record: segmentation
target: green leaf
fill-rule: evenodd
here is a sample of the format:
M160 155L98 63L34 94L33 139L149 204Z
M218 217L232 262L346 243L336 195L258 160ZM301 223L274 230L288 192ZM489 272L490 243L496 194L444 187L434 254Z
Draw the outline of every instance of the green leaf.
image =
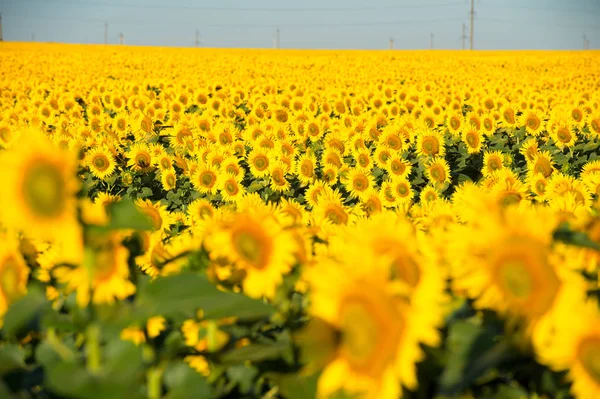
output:
M142 357L142 349L131 342L119 340L115 340L108 343L104 349L104 359L106 372L111 375L111 379L125 382L130 379L134 378L142 366L143 362Z
M194 314L196 310L203 309L206 318L220 318L234 316L240 318L252 319L268 316L274 313L274 308L258 300L252 299L241 294L226 292L221 291L204 277L193 273L183 273L178 275L168 276L154 280L141 290L138 299L138 304L141 314L145 317L156 315L167 316L181 314Z
M4 326L3 328L6 334L14 336L27 329L29 324L39 317L40 317L44 310L50 309L49 305L44 294L35 289L31 289L29 293L24 297L20 298L9 307L7 312L4 317Z
M85 368L78 364L67 362L62 362L45 369L46 373L46 384L49 390L63 396L85 399L120 398L144 398L139 385L138 381L132 379L126 382L116 380L110 377L105 374L95 375L90 374Z
M0 376L7 373L17 369L22 369L26 367L25 360L25 354L22 348L16 345L8 344L0 347Z
M228 368L226 373L230 380L234 382L238 386L240 391L245 394L250 392L254 384L254 378L258 375L258 371L255 367L247 365L236 365Z
M126 199L110 205L109 204L108 211L111 217L110 224L106 227L109 229L123 229L146 230L153 230L153 224L149 217L139 210L132 201Z
M220 360L225 363L241 363L245 361L259 362L263 360L280 358L285 352L291 349L290 342L285 340L276 341L271 344L253 344L232 350L226 353L220 357Z
M141 191L138 195L138 198L144 198L149 197L153 195L153 190L148 187L142 187Z
M584 145L583 150L585 152L593 151L594 150L600 146L600 144L599 142L591 141Z
M211 388L204 377L190 367L185 362L171 362L165 371L164 378L168 391L167 399L184 399L189 398L202 399L204 398L209 399L214 397L211 391Z
M319 374L316 373L309 376L289 375L275 375L270 378L279 386L281 392L286 399L298 399L315 398L316 396Z
M495 331L474 324L467 321L457 321L450 326L448 336L448 357L446 366L440 380L440 394L450 396L458 394L468 387L479 377L496 366L509 357L514 353L504 340L496 341Z

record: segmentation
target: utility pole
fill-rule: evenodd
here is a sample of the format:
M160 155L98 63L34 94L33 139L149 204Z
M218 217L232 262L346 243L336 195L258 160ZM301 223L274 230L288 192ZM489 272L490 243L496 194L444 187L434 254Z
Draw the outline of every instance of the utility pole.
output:
M199 47L201 42L200 41L200 35L199 30L196 30L195 41L195 47L197 48Z
M119 34L120 44L123 45L124 43L124 34L122 33Z
M31 41L34 42L35 40L35 34L32 34Z
M390 38L389 45L390 50L392 50L394 47L394 39L392 38Z
M470 22L470 50L473 50L474 34L474 19L475 11L474 4L474 0L471 0Z
M583 38L583 48L584 50L588 50L590 48L589 43L589 39L587 39L587 37L584 33Z
M106 45L108 42L108 23L109 22L105 21L105 25L104 38L104 44Z
M467 38L466 31L466 25L464 22L462 25L462 34L461 38L462 44L462 50L465 50L466 38Z
M0 42L4 41L3 40L2 27L2 15L0 12Z
M278 49L280 48L280 29L278 28L276 29L275 44L275 48Z
M430 50L433 49L433 45L434 35L432 32L430 35Z

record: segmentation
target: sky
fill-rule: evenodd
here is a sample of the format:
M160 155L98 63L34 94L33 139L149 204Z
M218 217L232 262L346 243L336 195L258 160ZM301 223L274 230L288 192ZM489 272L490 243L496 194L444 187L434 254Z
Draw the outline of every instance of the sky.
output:
M462 49L463 23L469 36L471 0L463 0L237 0L206 1L198 0L0 0L3 35L5 41L25 41L100 44L105 42L105 23L107 23L107 43L118 44L121 32L126 45L142 45L194 47L198 29L202 47L249 48L273 48L278 28L280 48L351 49L388 49L392 37L394 49ZM600 0L475 0L474 35L474 48L483 50L506 49L583 49L585 34L592 49L600 49ZM467 49L470 41L466 38Z

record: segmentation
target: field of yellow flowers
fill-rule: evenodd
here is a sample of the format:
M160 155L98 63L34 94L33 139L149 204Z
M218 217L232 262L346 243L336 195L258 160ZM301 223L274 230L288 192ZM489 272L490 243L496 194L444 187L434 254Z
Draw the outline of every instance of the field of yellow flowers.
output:
M0 398L475 398L599 398L600 394L600 67L598 52L456 52L230 50L0 43Z

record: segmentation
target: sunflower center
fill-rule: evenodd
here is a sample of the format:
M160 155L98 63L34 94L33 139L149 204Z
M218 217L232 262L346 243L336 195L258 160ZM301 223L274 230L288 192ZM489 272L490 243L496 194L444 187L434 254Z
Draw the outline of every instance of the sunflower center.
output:
M503 113L503 116L505 120L505 121L511 124L515 122L513 110L508 110Z
M409 187L407 187L406 183L400 183L402 184L398 184L396 188L396 192L402 197L404 197L408 195L410 190L409 191Z
M353 184L353 188L356 190L360 191L364 191L368 186L368 179L363 176L359 176L354 179Z
M263 156L258 156L254 161L254 166L255 166L257 170L261 171L265 170L268 166L268 160L267 158Z
M337 225L346 224L348 220L348 216L344 211L343 209L336 205L330 207L326 210L325 215L332 223Z
M428 137L423 140L423 146L422 144L423 152L428 155L433 155L438 153L439 151L439 145L438 140L432 137Z
M387 366L394 359L399 342L402 338L402 333L404 326L402 315L391 301L373 287L366 286L358 288L363 293L348 295L341 303L339 316L341 337L340 348L340 353L346 360L353 370L363 374L379 376Z
M170 160L166 158L162 158L160 163L161 163L162 170L163 169L169 169L171 166Z
M239 229L241 230L234 231L232 235L233 246L242 260L250 264L257 269L262 269L267 266L270 241L268 237L261 231L254 229Z
M62 214L66 208L65 203L67 189L65 180L58 169L54 165L47 163L37 163L28 168L25 172L23 182L23 193L24 199L31 211L41 216L51 218L56 217Z
M457 129L460 127L460 123L456 117L452 117L450 121L450 126L451 124L452 129L456 130Z
M507 302L517 312L533 317L541 316L551 307L559 287L560 283L554 269L549 263L547 257L547 250L542 243L526 237L512 237L498 245L496 253L491 255L492 274L496 285L503 295L502 300Z
M102 172L108 169L109 165L109 161L106 155L102 154L97 154L96 156L95 154L93 161L92 161L95 168Z
M537 173L542 174L545 178L549 177L552 173L552 167L549 161L545 158L540 158L536 161L534 169Z
M166 181L168 186L170 187L174 187L176 183L176 180L174 175L172 174L168 174L166 177Z
M200 179L201 182L203 186L208 187L212 187L214 184L216 176L211 172L205 172L201 174Z
M535 130L536 129L539 127L540 123L539 119L536 117L535 117L532 116L527 119L527 126L530 128Z
M558 132L557 133L557 137L561 142L566 143L570 141L571 139L571 135L569 131L565 128L559 128Z
M396 174L401 174L403 173L405 169L405 165L399 160L396 159L391 162L390 167L393 173Z
M439 165L433 165L431 169L431 175L435 181L442 183L446 180L446 174L443 168Z
M145 153L139 153L141 154L137 154L135 158L135 162L139 167L144 168L150 166L151 162L151 157L149 154Z
M497 158L493 158L488 161L488 166L491 171L500 170L502 167L502 162Z
M114 273L118 265L117 254L117 244L111 239L107 239L107 241L99 248L95 251L94 276L94 280L105 280L111 277Z
M306 177L313 177L313 167L312 162L308 161L304 161L301 166L301 170L302 174Z
M479 143L479 139L476 133L470 132L471 133L467 133L466 138L467 144L471 147L477 147Z
M600 337L593 336L583 339L578 348L578 356L584 369L593 380L598 384L600 383Z
M369 157L365 154L360 154L358 158L358 162L361 167L366 168L369 164Z
M230 195L234 195L238 193L239 189L236 183L232 181L227 181L224 186L226 192Z

